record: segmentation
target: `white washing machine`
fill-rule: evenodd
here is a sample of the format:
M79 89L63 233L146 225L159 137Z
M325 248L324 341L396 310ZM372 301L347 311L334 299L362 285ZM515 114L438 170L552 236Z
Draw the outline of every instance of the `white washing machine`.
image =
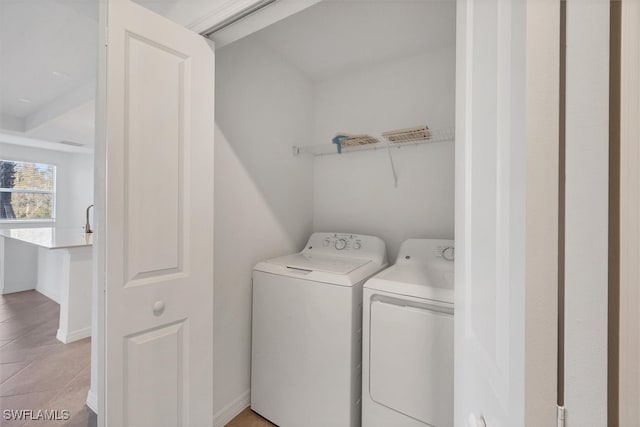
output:
M454 293L453 276L454 242L450 240L412 239L404 241L401 246L396 264L378 274L366 282L363 293L363 409L362 427L423 427L427 426L440 427L451 426L453 422L453 345Z
M253 276L252 358L251 381L251 406L253 410L279 426L358 427L361 421L362 288L364 281L387 266L385 243L378 237L337 233L314 233L302 252L269 260L256 265Z

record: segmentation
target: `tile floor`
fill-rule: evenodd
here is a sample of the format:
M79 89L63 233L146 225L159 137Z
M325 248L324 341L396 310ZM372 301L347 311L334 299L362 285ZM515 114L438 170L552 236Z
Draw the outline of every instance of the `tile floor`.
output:
M254 412L249 408L247 408L237 416L224 427L275 427L275 425L270 422Z
M0 296L0 427L43 427L48 426L83 427L95 427L97 422L95 414L85 404L90 382L90 338L64 345L55 338L59 319L59 305L34 290ZM22 410L20 409L70 411L70 419L66 421L44 421L40 420L18 421L4 419L4 410ZM274 425L248 408L228 423L225 427L274 427Z
M96 416L85 404L90 382L90 338L64 345L56 339L59 316L59 305L34 290L6 295L0 295L0 411L0 426L5 427L64 426L75 427L96 426ZM21 409L70 411L70 419L66 421L49 421L37 420L25 421L5 420L4 410L19 410Z

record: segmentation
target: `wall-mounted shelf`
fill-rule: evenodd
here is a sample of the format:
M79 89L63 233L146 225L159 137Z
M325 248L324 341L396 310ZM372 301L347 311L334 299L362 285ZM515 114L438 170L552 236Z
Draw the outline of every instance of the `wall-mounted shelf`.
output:
M438 142L453 141L455 137L454 129L445 129L435 130L429 129L430 137L427 139L421 139L398 142L390 142L383 136L375 137L381 142L354 146L342 147L342 154L359 151L393 148L399 148L407 146ZM302 146L293 146L292 149L294 155L296 156L300 154L325 155L338 154L337 146L329 142L325 144L321 144Z

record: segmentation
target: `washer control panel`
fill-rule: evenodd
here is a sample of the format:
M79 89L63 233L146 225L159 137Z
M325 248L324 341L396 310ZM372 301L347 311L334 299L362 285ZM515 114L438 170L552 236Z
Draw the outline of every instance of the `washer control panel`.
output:
M386 259L386 251L384 242L376 236L359 235L347 233L313 233L302 252L309 253L318 253L336 256L343 256L363 258L365 257L375 259Z
M350 234L346 235L334 233L333 236L328 236L323 239L322 243L323 247L331 247L339 251L343 251L358 250L362 249L362 240L359 236Z

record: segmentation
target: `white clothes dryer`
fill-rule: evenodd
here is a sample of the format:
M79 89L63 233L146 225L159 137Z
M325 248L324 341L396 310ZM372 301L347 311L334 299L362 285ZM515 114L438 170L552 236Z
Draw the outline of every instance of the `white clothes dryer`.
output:
M444 427L453 425L453 291L453 276L454 244L453 240L408 239L401 246L396 264L378 274L366 282L363 293L363 427Z
M359 427L361 423L362 287L364 282L387 265L385 243L378 237L338 233L313 233L302 252L269 260L256 265L253 274L252 356L251 377L251 406L253 410L279 426Z

